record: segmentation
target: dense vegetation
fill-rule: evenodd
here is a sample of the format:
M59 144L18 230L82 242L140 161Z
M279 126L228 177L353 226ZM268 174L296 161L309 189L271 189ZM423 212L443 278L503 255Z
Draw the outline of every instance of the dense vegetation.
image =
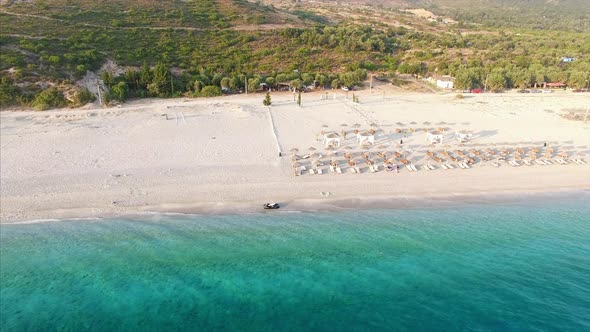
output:
M590 78L590 34L576 32L524 29L468 30L460 26L438 33L382 25L368 26L341 22L335 25L317 14L298 9L291 13L284 13L272 7L253 4L244 0L196 0L192 1L116 0L101 4L88 1L55 0L5 6L0 14L2 33L0 37L0 105L30 105L40 109L65 105L76 105L91 100L87 90L65 95L58 90L84 76L88 70L95 71L109 58L128 69L122 74L106 71L100 75L107 91L104 99L122 101L135 97L212 96L244 90L247 77L249 91L257 90L262 82L274 89L285 83L299 89L312 85L332 88L361 84L369 72L423 76L434 73L455 75L457 88L487 87L494 89L530 87L543 82L564 82L573 87L584 87ZM293 23L299 27L251 30L247 25ZM575 61L568 63L560 61L564 56L575 57Z

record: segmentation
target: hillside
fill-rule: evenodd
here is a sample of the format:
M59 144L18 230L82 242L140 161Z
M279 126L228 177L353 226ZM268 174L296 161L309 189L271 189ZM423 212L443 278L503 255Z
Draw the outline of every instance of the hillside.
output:
M585 86L590 68L590 34L564 30L541 30L524 27L513 28L488 26L467 21L454 23L449 9L460 5L462 0L440 0L419 3L444 16L430 17L420 12L351 3L271 1L255 3L244 0L197 0L191 1L115 0L106 2L55 0L30 2L4 1L0 9L0 76L0 102L2 106L25 105L40 108L82 104L93 98L87 91L80 90L82 78L99 76L104 94L108 99L123 101L135 97L207 96L220 94L222 90L236 92L244 89L245 77L249 78L249 90L256 90L263 81L275 88L277 83L288 83L297 88L314 84L325 87L361 84L369 72L394 79L397 74L427 75L431 73L456 75L463 78L460 83L468 87L482 86L491 75L498 88L526 87L546 81L565 81L575 87ZM382 0L382 5L409 6L409 2ZM576 58L576 62L565 64L559 60L565 56ZM103 70L108 60L117 65L113 69ZM508 2L497 1L498 6Z

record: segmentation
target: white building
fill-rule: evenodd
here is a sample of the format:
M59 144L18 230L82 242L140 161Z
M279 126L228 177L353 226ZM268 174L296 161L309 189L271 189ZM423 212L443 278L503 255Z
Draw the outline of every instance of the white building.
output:
M324 136L323 144L327 147L328 146L333 145L337 147L340 147L341 138L340 137L337 133L329 132L331 133L325 133Z
M362 132L357 133L357 140L359 144L361 144L366 141L367 142L371 144L374 144L374 135L368 132L364 131Z
M436 85L438 88L447 89L453 89L454 87L454 78L448 75L444 75L436 80Z

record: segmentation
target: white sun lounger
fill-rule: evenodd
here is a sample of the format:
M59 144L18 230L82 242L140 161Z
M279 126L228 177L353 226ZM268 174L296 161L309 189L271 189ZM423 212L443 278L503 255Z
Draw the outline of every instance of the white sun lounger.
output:
M361 174L361 171L359 167L355 167L356 172L359 174Z
M496 162L491 162L492 165L496 167L500 167L500 164Z
M378 165L374 165L373 168L375 171L375 172L379 172L379 166Z
M335 167L331 165L330 164L329 168L331 172L335 172Z
M309 154L307 155L302 156L302 159L306 159L310 158L310 155Z
M406 168L409 170L407 171L413 172L414 171L410 165L406 165Z
M523 163L528 166L532 166L531 162L527 160L523 160Z
M553 163L552 162L548 160L544 160L543 162L547 165L552 165Z
M470 169L471 167L466 163L462 163L463 167L466 169Z
M446 164L446 167L449 169L455 169L453 168L455 167L450 164Z
M375 173L375 171L372 165L369 165L369 169L371 173Z
M586 162L582 159L575 159L577 160L579 164L586 164Z
M342 174L342 171L340 167L336 167L336 169L335 167L336 173L341 174Z
M424 170L430 170L430 169L427 165L423 165L422 168Z
M413 171L418 171L418 170L415 165L410 165L410 167L411 167Z
M437 168L435 166L431 165L427 165L427 166L430 170L434 170Z
M511 166L516 167L520 166L520 164L515 161L508 161L508 162Z
M349 168L349 173L354 173L352 174L356 173L356 170L352 167Z
M320 168L316 169L317 174L322 175L320 174L324 174L323 173L322 169L318 169Z
M314 170L312 169L310 169L309 172L310 174L315 175L316 174Z
M441 164L441 167L446 170L449 169L445 164Z

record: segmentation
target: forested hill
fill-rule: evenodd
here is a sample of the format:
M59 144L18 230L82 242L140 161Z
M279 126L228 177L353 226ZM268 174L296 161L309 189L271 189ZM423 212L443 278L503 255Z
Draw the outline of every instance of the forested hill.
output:
M450 16L457 20L489 26L502 27L524 27L538 29L554 30L583 31L590 32L590 1L586 0L408 0L409 4L422 5L436 12Z
M91 93L83 89L82 79L92 78L94 88L99 75L105 98L120 101L136 97L211 96L243 90L246 76L251 92L264 83L272 87L286 82L297 88L314 84L328 88L362 84L369 72L398 83L396 76L402 74L424 76L435 74L457 76L456 87L479 87L485 84L495 89L528 87L545 82L565 82L573 88L585 87L590 79L590 34L572 29L544 31L534 27L485 26L476 19L452 23L429 19L405 11L375 6L346 5L315 1L265 0L261 3L242 0L188 0L184 1L132 0L56 0L18 1L3 0L0 10L0 104L3 108L16 105L33 106L40 109L66 105L80 105L93 98ZM440 12L452 9L463 0L435 0L425 4ZM107 62L116 63L116 69L101 70ZM565 56L574 61L561 61Z

